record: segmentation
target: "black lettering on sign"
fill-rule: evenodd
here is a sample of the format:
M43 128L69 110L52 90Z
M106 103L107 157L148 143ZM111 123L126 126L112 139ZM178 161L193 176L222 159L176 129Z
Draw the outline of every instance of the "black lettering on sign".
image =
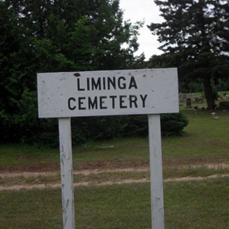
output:
M125 77L122 76L118 78L118 85L119 89L126 89Z
M121 77L100 77L96 78L92 77L83 78L79 77L77 79L77 83L76 88L77 86L77 91L89 91L108 90L114 90L118 89L122 90L131 89L138 89L137 82L136 84L136 79L132 76L131 78L127 78L123 76L119 76ZM81 82L83 81L84 83ZM84 84L85 82L85 86Z
M77 78L77 91L85 91L85 89L80 87L80 78Z
M146 101L147 95L142 96L144 95L140 95L140 96L142 100L142 107L145 107L145 103Z
M134 105L136 109L137 107L138 109L137 100L137 96L133 95L131 95L130 94L129 99L130 108L133 108Z
M88 106L89 110L94 109L98 109L98 101L97 97L94 97L94 101L90 96L88 99Z
M91 78L91 90L101 90L101 78L98 78L97 81L93 78Z
M114 95L115 96L110 96L110 97L112 100L112 109L115 109L116 105L115 107L115 99L118 97Z
M73 105L76 100L75 98L71 97L68 99L68 108L71 110L75 110L76 108L77 107Z
M127 96L126 95L122 95L119 97L120 99L119 98L120 106L121 109L126 109L127 107L125 104L125 99Z
M104 105L105 101L105 98L106 100L107 96L100 96L100 109L106 109L108 108Z
M83 107L84 103L84 100L87 98L83 97L79 97L78 100L78 106L79 110L86 110L86 107Z
M132 76L130 80L129 89L133 88L138 89L136 82L134 77Z
M87 78L87 89L89 92L90 88L90 78Z
M106 90L106 78L108 77L103 77L103 86L102 84L103 88L102 86L103 90Z
M107 89L110 90L111 88L116 89L116 82L115 77L110 78L109 76L107 79Z

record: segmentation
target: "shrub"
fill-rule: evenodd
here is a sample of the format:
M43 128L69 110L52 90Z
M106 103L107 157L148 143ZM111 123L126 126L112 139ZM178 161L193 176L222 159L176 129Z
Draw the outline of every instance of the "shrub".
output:
M78 118L72 118L72 144L75 145L81 144L91 140L99 140L110 139L118 137L144 137L148 136L148 119L147 115L132 115L128 116L114 116L100 117ZM5 143L13 143L17 142L21 143L34 144L52 147L58 147L59 144L57 119L38 119L35 125L30 126L26 121L23 125L19 125L5 126L7 125L0 126L4 130L0 136L0 142ZM184 127L188 124L188 120L183 114L179 113L180 114L165 114L161 115L161 130L163 136L181 135Z
M162 135L165 136L170 136L175 135L179 136L182 135L183 131L183 128L188 125L188 120L185 115L181 114L183 113L179 113L177 114L165 114L161 115L161 123Z
M178 136L182 135L183 131L183 128L188 125L188 121L186 117L181 113L177 113L179 114L162 114L161 117L161 130L162 136ZM140 116L129 116L128 120L128 124L126 128L125 129L124 136L130 137L137 136L147 136L148 134L148 120L147 115L142 115Z
M96 140L97 139L110 139L116 137L144 137L148 136L148 115L131 115L129 116L122 116L100 117L92 118L87 121L87 136L84 138L88 140L92 139ZM162 136L178 136L182 135L184 127L188 125L188 121L186 117L181 113L176 114L161 114L161 128Z

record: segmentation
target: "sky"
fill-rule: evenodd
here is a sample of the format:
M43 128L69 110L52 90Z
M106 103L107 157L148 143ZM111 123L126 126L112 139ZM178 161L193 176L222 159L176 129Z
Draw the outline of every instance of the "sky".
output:
M156 23L162 21L162 18L158 15L160 14L159 9L156 5L155 6L154 0L120 0L120 7L124 12L124 20L130 20L133 24L137 21L145 21L144 27L138 32L140 32L140 36L138 37L138 41L140 45L139 49L136 53L136 55L138 55L144 52L147 61L152 55L158 55L162 53L162 51L158 50L159 45L161 44L157 41L157 37L152 35L151 32L147 27L148 24L149 26L152 22Z

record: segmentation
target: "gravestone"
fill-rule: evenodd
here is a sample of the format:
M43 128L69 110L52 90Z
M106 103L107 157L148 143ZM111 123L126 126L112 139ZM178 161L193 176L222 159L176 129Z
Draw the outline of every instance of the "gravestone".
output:
M219 109L225 110L229 110L229 102L220 102L219 105Z
M203 103L203 99L201 98L200 97L198 102L200 103Z
M191 98L187 98L186 101L186 106L187 108L191 108L192 107L192 103Z
M203 103L203 99L198 97L196 97L195 96L194 101L198 103Z

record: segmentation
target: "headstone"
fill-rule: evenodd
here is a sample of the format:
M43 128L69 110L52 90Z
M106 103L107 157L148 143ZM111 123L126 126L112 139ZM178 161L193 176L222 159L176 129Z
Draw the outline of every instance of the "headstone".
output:
M220 102L219 105L219 109L225 110L229 110L229 102Z
M191 98L187 98L186 101L186 106L187 108L191 108L192 106Z
M199 102L199 97L195 97L194 100L195 102Z
M198 97L196 97L195 96L194 101L198 103L203 103L203 99Z
M198 103L203 103L203 99L201 98L199 98Z

